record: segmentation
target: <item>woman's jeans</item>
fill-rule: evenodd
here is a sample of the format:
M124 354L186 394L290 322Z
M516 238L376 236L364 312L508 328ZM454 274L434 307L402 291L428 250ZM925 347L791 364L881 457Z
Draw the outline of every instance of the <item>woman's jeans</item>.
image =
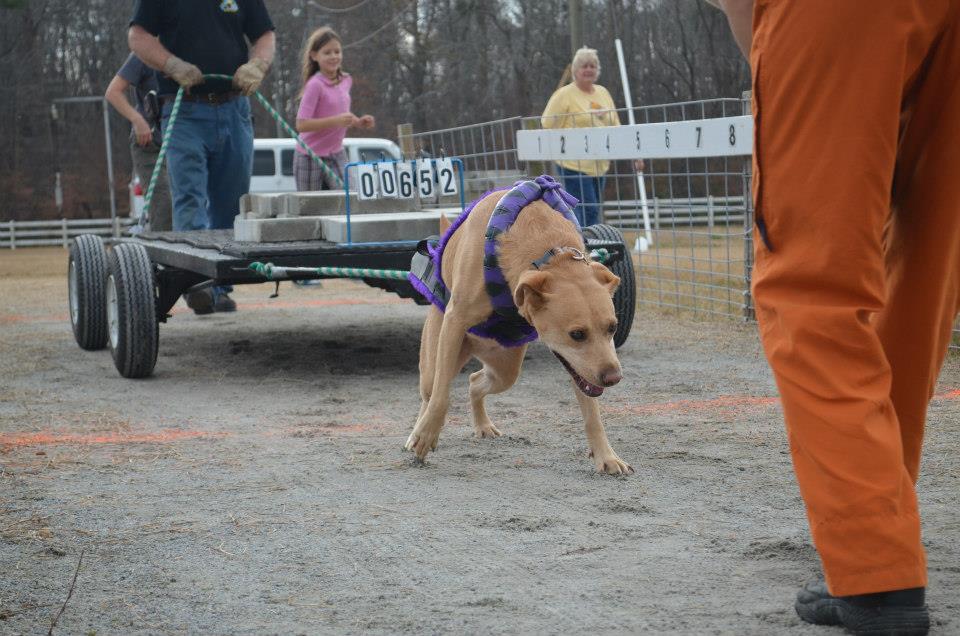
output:
M604 176L596 177L557 165L558 170L563 182L565 190L581 202L573 210L582 227L598 224L602 222L601 199L605 180Z

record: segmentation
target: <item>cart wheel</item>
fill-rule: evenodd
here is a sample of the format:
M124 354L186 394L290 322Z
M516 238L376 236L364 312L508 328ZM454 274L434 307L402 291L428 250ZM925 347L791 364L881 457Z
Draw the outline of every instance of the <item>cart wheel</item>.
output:
M71 325L76 341L81 348L87 350L101 350L107 345L107 322L104 291L107 268L107 255L102 239L95 235L80 235L72 243L69 250L68 283L69 310Z
M143 245L131 243L121 243L113 248L108 259L109 264L106 285L106 309L110 350L116 367L122 376L128 378L141 378L149 376L155 367L158 348L158 328L154 268Z
M583 228L583 236L588 239L596 239L624 244L623 255L625 256L609 266L610 270L621 279L620 285L614 295L613 300L618 321L618 326L614 336L615 347L619 348L626 340L630 332L634 317L636 305L636 288L634 267L630 251L626 248L622 234L617 228L604 224L598 224Z

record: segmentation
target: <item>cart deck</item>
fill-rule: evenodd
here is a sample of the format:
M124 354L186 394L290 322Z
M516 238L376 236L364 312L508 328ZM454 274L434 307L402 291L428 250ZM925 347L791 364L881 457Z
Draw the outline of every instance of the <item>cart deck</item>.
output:
M235 241L231 229L182 232L146 232L137 236L119 240L142 244L147 250L153 262L166 266L190 271L219 282L234 284L265 282L262 277L246 268L251 262L268 260L278 265L310 267L333 266L390 269L408 269L417 241L400 241L392 243L364 244L339 244L321 240L267 243Z

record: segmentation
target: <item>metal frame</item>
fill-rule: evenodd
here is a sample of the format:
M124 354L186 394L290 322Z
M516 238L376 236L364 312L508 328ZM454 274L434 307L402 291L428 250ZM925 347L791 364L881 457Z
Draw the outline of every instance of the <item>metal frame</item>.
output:
M104 96L84 96L80 97L55 98L51 101L51 114L54 120L58 120L58 114L56 108L56 104L83 103L97 102L102 105L107 168L107 176L109 191L111 216L110 217L114 228L116 228L117 210L111 138L110 109L109 104ZM55 195L58 202L58 207L62 208L62 192L60 188L60 173L58 169ZM57 160L59 165L59 156Z

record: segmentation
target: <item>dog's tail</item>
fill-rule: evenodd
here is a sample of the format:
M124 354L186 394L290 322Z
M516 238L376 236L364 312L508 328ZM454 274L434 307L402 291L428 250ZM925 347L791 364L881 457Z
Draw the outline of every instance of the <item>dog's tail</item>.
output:
M441 234L445 233L448 228L452 225L452 221L444 214L441 214L439 221L439 230Z

